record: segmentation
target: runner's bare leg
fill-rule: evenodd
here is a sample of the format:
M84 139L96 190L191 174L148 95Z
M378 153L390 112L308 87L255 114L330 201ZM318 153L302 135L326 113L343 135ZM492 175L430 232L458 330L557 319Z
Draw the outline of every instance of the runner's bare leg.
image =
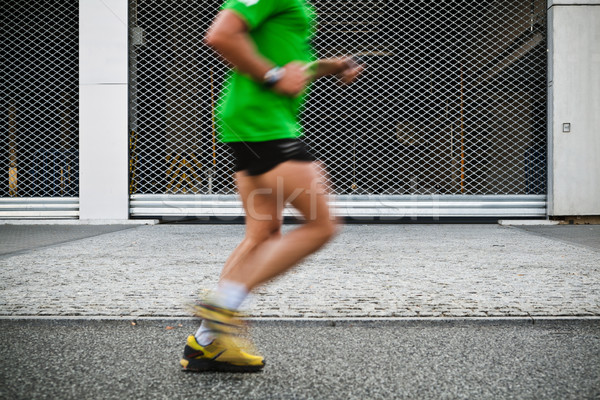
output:
M239 195L242 201L246 216L245 221L245 237L228 258L221 273L221 279L229 274L232 269L236 269L241 262L250 256L257 246L269 239L275 239L279 238L281 234L282 216L282 210L278 210L276 200L276 196L269 195L266 191L256 187L256 180L248 176L243 171L235 173L235 180Z
M261 226L270 226L272 230L275 225L268 225L266 220L261 224L255 223L267 216L280 216L287 200L305 217L305 224L283 236L273 236L253 246L252 250L246 252L243 259L239 258L230 264L228 270L223 273L222 278L243 284L250 290L284 272L321 247L333 237L336 231L336 222L332 216L327 201L326 184L320 174L318 164L296 161L287 161L264 174L257 176L240 176L238 183L240 187L245 186L244 191L249 188L247 200L258 197L257 192L265 196L265 202L259 202L259 208L253 208L249 200L245 206L250 219L253 233L255 226L258 232ZM262 239L266 236L266 231L255 237Z

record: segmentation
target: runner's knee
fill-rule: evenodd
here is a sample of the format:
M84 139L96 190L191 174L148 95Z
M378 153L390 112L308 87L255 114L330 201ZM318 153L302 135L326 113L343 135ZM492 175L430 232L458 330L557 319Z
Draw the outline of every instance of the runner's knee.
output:
M267 229L265 229L260 231L256 231L251 233L247 233L245 240L249 242L253 245L256 246L270 239L278 238L281 234L280 229L280 225L275 225Z
M314 234L313 238L319 240L323 245L329 241L336 235L338 231L338 227L335 221L329 220L324 220L311 222L314 228Z

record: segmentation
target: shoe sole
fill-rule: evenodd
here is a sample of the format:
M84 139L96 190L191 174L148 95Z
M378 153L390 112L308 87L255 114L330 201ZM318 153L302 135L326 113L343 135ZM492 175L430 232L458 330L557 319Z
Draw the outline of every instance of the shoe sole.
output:
M195 359L181 358L180 363L185 371L198 372L208 372L212 371L221 372L231 372L248 373L259 372L263 369L264 365L250 366L252 365L242 366L223 362L219 362L208 359Z

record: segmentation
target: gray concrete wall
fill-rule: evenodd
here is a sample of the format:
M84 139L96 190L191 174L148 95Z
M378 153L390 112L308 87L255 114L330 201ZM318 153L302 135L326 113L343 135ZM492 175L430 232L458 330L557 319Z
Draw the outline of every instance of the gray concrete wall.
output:
M600 1L574 1L557 0L549 2L548 24L549 34L549 163L548 212L550 216L573 215L600 215Z

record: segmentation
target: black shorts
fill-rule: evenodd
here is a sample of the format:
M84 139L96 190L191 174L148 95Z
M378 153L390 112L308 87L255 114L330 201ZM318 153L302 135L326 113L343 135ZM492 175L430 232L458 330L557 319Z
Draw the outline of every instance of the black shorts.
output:
M231 142L227 143L233 151L234 155L234 171L246 171L247 175L256 176L265 173L282 163L289 160L311 162L316 160L314 156L308 151L305 144L300 139L281 139L261 142Z

